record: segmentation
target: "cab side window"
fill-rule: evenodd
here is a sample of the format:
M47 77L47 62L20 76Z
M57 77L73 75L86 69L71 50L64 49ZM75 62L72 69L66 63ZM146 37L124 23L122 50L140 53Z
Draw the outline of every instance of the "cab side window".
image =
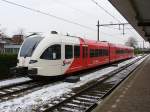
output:
M47 48L43 53L40 58L42 59L51 60L57 60L61 59L61 45L57 44L56 44L54 45L53 45Z
M69 59L73 58L73 46L71 45L65 45L65 59Z
M74 48L74 58L79 58L80 56L80 46L79 45L75 45Z

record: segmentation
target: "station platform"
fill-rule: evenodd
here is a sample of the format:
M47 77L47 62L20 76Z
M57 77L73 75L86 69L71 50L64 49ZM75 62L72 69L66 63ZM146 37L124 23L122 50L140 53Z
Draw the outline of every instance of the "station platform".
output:
M111 94L101 103L97 106L98 107L91 112L150 112L150 54L132 74L131 74L129 78L128 78Z

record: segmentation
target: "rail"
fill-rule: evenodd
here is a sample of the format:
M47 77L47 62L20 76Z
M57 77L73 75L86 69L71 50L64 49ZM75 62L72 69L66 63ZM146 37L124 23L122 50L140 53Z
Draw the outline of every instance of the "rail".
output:
M146 56L142 56L144 57L139 58L132 62L115 70L114 71L107 74L102 78L101 78L95 82L80 90L76 92L73 91L73 92L67 95L62 97L61 99L63 99L62 101L58 101L58 103L54 104L48 104L40 107L35 111L40 112L89 112L94 108L97 106L98 102L100 102L114 90L117 86L131 74L139 65L140 60L144 58Z

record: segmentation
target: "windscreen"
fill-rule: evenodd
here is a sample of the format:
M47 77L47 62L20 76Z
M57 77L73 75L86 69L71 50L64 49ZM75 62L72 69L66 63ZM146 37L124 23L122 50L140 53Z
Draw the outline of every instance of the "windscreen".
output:
M20 53L20 57L31 57L35 49L39 43L43 38L41 37L34 37L30 38L30 37L26 39L21 48Z

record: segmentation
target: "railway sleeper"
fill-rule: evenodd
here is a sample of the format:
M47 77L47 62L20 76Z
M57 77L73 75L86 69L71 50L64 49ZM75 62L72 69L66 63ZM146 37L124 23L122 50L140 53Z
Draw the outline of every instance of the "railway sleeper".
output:
M80 97L88 99L98 100L100 98L96 98L95 96L95 98L87 93L80 96Z
M18 90L25 88L27 88L27 86L25 85L19 85L21 86L17 86Z
M14 90L20 90L20 88L14 87L10 89Z
M61 101L56 100L52 102L54 106L55 105L57 104Z
M0 91L0 95L6 94L6 92L2 91Z
M5 97L0 99L4 100L8 100L10 98L7 97Z
M38 112L42 112L46 110L48 109L46 108L49 108L55 105L56 104L47 104L47 105L40 107Z
M66 97L63 97L59 99L64 100L68 98Z
M88 106L94 104L90 102L85 102L74 99L74 100L71 101L76 104Z
M77 100L81 100L81 101L94 103L98 101L98 100L91 99L82 97L78 96L80 97L76 97Z
M107 92L103 91L99 91L95 90L92 92L103 95L104 94Z
M95 92L94 91L87 93L90 95L101 97L103 96L103 94L99 92Z
M88 107L87 106L81 105L76 105L72 103L67 103L62 106L63 107L67 107L78 110L84 110Z
M58 108L54 110L50 111L51 112L78 112L75 110L73 110L67 107L62 107L64 108Z
M40 111L41 112L45 111L47 108L43 107L39 109Z
M86 95L82 95L82 97L89 98L93 99L91 98L96 99L97 99L97 100L101 97L93 96L88 94Z
M96 85L98 86L96 87L94 87L87 92L89 92L97 90L98 91L103 91L107 89L101 86Z
M95 90L91 90L90 94L91 93L98 94L98 95L102 95L103 94L99 91Z
M60 109L56 109L58 110L53 112L79 112L79 110L70 108L68 107L61 107Z
M15 90L10 89L6 89L3 91L9 92L13 92Z
M10 96L16 97L19 95L16 94L14 94Z
M68 94L64 96L67 98L68 98L72 96L73 95L71 95Z
M73 102L70 102L65 104L67 106L77 107L78 109L78 107L85 108L86 110L86 106L84 105L82 105L78 103L78 104Z
M102 94L98 94L91 92L89 92L88 95L89 95L101 98L103 95Z

